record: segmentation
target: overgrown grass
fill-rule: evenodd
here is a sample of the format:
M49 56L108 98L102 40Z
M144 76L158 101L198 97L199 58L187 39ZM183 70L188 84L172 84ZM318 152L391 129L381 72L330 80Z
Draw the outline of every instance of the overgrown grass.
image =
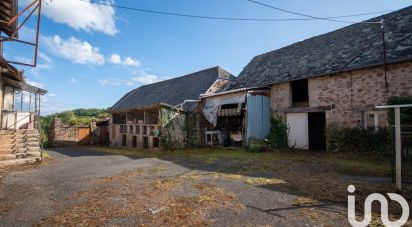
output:
M134 156L145 158L182 158L182 160L190 159L191 160L211 164L221 161L229 160L238 163L237 170L242 173L264 172L278 169L279 162L284 161L295 161L332 168L345 174L355 175L388 176L391 174L391 165L390 158L358 155L347 153L342 153L322 152L322 153L297 150L280 150L272 152L252 153L242 150L236 150L220 148L209 148L197 149L179 150L171 152L154 152L106 147L93 147L89 149L115 155Z

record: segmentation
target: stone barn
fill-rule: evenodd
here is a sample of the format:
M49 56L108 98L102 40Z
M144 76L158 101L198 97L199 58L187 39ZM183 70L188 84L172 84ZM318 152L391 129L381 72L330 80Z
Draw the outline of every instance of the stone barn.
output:
M188 132L193 127L188 127L186 120L187 113L196 106L201 94L212 94L224 87L234 78L231 74L220 67L214 67L183 76L155 83L142 86L129 92L120 99L109 111L111 115L109 126L109 140L111 146L125 147L139 149L157 150L163 148L169 149L182 148L187 145L188 136Z
M403 97L412 96L412 6L366 21L375 23L358 23L321 35L254 57L234 82L229 85L228 90L245 89L253 87L267 88L271 90L269 105L273 114L280 116L289 124L289 145L298 148L316 150L326 150L325 131L326 127L332 125L349 128L353 127L376 128L388 126L388 115L386 110L377 110L374 106L385 105L392 97Z

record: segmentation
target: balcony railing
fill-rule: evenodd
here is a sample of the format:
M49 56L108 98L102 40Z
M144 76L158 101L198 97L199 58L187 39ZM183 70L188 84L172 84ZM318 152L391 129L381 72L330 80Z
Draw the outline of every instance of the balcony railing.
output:
M31 112L6 111L2 111L2 121L1 128L4 129L10 130L23 129L34 129L39 126L38 125L39 120L35 113Z

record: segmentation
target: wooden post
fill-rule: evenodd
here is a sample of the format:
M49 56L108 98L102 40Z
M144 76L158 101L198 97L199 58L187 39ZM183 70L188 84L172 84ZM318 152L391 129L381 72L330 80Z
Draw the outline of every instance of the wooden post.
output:
M374 113L374 127L375 131L378 131L379 129L379 114L378 113Z
M365 110L365 112L363 112L363 128L366 129L368 128L368 114Z
M396 155L395 153L396 165L396 187L398 191L401 191L401 134L400 115L400 109L399 107L395 107L394 109L395 115L395 147Z
M23 102L24 96L23 95L24 91L22 90L21 89L21 93L20 108L20 112L23 112Z
M29 93L29 112L31 112L31 103L32 93Z
M12 111L15 111L15 90L13 86L12 93L13 91L12 100Z

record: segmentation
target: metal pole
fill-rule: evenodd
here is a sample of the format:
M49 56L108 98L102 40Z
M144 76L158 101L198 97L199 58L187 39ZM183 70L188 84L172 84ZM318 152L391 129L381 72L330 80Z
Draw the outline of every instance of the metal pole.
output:
M39 39L40 23L41 16L42 4L42 0L40 0L38 4L38 16L37 20L36 35L36 39L35 44L36 42L34 57L34 67L38 66L37 65L37 59L39 43Z
M401 191L401 134L400 115L400 109L399 107L395 107L394 111L395 113L395 147L396 151L395 155L396 163L396 187L398 191Z

